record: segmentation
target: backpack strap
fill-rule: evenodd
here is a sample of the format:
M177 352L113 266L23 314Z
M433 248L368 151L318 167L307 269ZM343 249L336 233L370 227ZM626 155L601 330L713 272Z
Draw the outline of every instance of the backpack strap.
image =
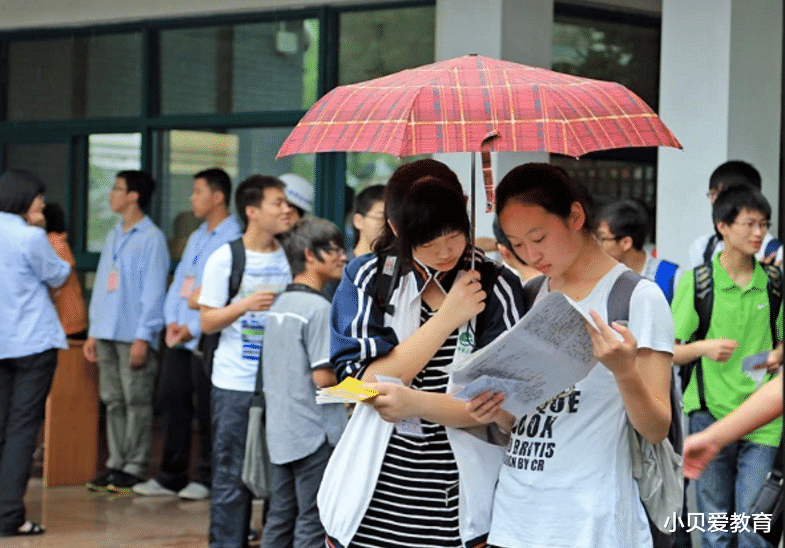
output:
M703 254L703 263L711 263L718 240L718 235L717 237L716 231L709 239Z
M229 304L232 298L238 293L245 268L245 251L242 236L230 242L231 258L232 256L227 304Z
M772 238L767 244L763 256L766 257L774 253L782 246L782 242L776 238Z
M672 301L674 293L675 281L675 275L679 265L665 260L661 260L655 273L654 280L664 293L667 301L670 305Z
M398 257L391 255L379 255L377 259L376 286L376 292L375 299L378 306L387 314L393 315L395 311L395 306L391 303L392 295L400 277L401 269L401 262Z
M629 308L632 294L635 288L643 277L630 270L626 270L616 280L609 294L607 305L607 313L608 323L623 321L629 321ZM672 370L670 382L670 396L671 422L668 433L668 438L677 454L682 454L683 448L683 435L681 423L681 397L676 385L675 374Z
M713 269L712 262L707 262L693 269L694 287L694 308L698 315L698 327L690 341L705 340L710 325L713 303ZM698 358L687 366L687 383L692 370L694 369L700 406L699 411L708 411L705 395L705 387L703 377L702 359Z
M772 265L762 265L767 275L767 292L769 301L770 325L772 340L772 344L776 345L778 341L776 325L777 318L782 301L782 273L780 269Z
M504 267L501 263L497 263L493 261L483 261L475 264L480 274L482 290L486 293L486 302L490 296L499 277ZM475 340L479 341L481 335L484 331L486 324L486 315L490 312L487 305L484 310L477 315L475 320L474 331L476 336Z
M639 282L643 277L631 270L625 270L616 280L609 294L607 305L607 315L608 323L623 321L629 321L629 307L632 293Z

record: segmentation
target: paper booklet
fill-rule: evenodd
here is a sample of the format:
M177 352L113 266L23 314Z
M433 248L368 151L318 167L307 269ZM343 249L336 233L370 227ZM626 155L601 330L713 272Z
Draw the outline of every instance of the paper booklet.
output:
M592 319L577 307L576 303L563 294L555 291L549 293L535 304L513 328L501 335L489 345L470 355L465 360L450 365L446 369L452 376L452 381L459 389L452 395L458 399L469 400L488 390L504 393L505 397L502 407L517 417L527 414L587 376L597 361L593 354L593 347L584 320L596 327Z
M379 393L366 387L364 382L352 377L347 377L342 382L337 385L317 390L316 395L316 404L341 403L355 403L363 401L378 394Z

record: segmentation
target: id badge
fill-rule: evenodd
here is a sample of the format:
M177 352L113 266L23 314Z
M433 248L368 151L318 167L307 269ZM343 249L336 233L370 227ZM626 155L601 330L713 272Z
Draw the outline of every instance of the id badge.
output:
M107 293L111 293L118 290L119 284L119 274L118 269L114 268L109 271L107 278L107 284L106 289Z
M179 297L184 298L189 298L193 292L194 288L195 279L195 275L191 273L187 273L182 282L179 292Z

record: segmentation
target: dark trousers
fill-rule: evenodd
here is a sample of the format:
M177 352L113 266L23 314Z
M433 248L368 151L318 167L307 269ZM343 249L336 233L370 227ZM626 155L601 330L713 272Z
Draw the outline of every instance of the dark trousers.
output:
M208 487L211 483L211 456L212 452L210 410L210 392L211 384L205 373L201 359L185 348L171 348L166 351L159 385L158 404L161 414L164 441L161 468L156 479L163 486L174 491L178 491L187 485L191 452L192 422L195 415L197 419L199 449L197 467L193 480Z
M0 532L5 533L13 532L25 522L25 511L23 500L31 471L33 454L35 449L37 435L44 418L46 399L50 390L57 361L57 349L51 349L40 353L18 358L0 359Z
M247 544L251 511L252 494L243 483L241 477L248 423L248 418L253 392L236 391L223 389L213 386L211 394L213 431L213 472L210 507L209 548L244 548Z
M289 463L272 465L272 490L270 498L270 505L263 531L262 548L319 548L324 545L325 532L320 520L317 504L317 493L326 467L334 447L325 442L319 449L310 455Z

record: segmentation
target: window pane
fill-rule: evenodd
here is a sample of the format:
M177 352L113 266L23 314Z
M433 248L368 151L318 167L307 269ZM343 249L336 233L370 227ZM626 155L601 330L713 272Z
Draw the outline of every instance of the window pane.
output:
M89 172L88 207L87 252L101 252L106 236L112 227L118 222L119 218L109 207L109 194L114 184L117 172L124 170L139 170L141 165L141 134L102 134L89 136Z
M171 30L161 31L161 110L162 114L181 113L219 113L276 110L298 110L310 107L315 100L318 64L318 24L316 20L299 20L283 22Z
M420 7L348 12L340 14L339 81L341 85L359 82L387 75L402 70L434 62L435 50L435 8L431 6Z
M554 25L553 52L553 70L568 74L621 83L637 94L656 111L658 107L660 27L639 25L556 15Z
M192 215L190 201L194 174L207 168L216 167L224 169L231 177L234 190L237 184L252 174L278 175L293 171L313 183L315 155L297 155L275 160L275 155L286 137L291 132L291 128L270 129L231 129L224 132L208 131L169 131L158 134L162 170L158 176L161 186L161 227L168 238L173 259L179 258L189 235L201 222ZM234 200L232 196L230 202L233 211Z
M73 220L72 211L72 204L69 200L72 194L69 190L70 179L68 170L69 164L68 160L69 148L67 143L50 143L46 144L10 144L6 146L6 164L8 168L27 170L39 176L46 186L46 202L59 204L66 213L66 225L70 227Z
M9 43L7 117L12 120L50 120L93 117L131 116L139 114L141 101L141 37L139 33L133 33L18 42Z
M600 208L619 199L633 198L638 200L644 204L650 216L650 231L646 241L654 241L654 221L656 217L656 165L642 162L586 159L577 160L561 156L553 155L550 162L565 169L573 181L584 186L588 190L595 202L595 213L599 213Z

